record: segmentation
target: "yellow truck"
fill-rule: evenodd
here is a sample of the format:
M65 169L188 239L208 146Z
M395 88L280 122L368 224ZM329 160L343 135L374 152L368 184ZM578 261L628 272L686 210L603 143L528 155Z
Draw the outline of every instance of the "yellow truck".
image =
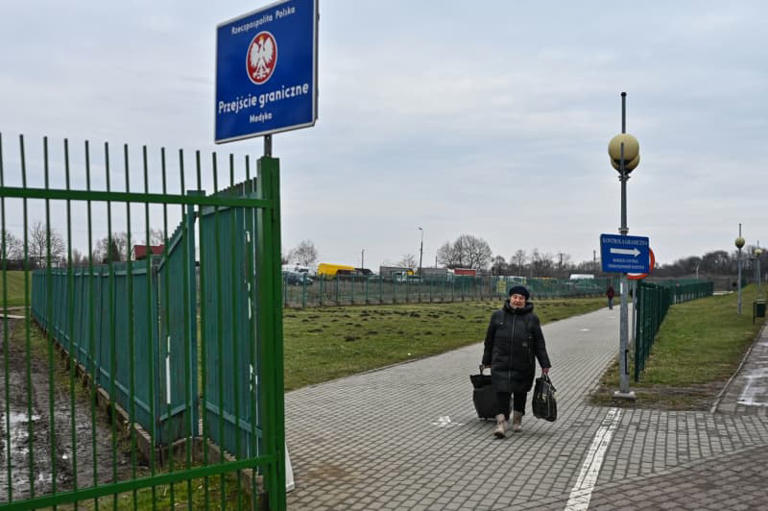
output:
M319 263L317 269L317 275L323 278L332 278L338 275L349 274L355 273L356 269L354 266L338 264L324 263Z

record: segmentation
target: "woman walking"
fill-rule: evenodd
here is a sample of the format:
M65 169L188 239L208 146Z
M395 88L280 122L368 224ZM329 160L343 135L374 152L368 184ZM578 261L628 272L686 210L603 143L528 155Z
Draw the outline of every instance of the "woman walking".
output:
M551 365L548 357L539 319L533 312L533 304L528 302L530 295L525 286L515 286L509 289L509 300L504 302L503 308L492 314L485 339L482 365L491 368L492 382L497 394L497 425L493 434L498 438L504 438L508 425L510 414L510 400L513 400L512 432L520 432L528 393L532 388L535 372L535 360L537 358L543 374L547 374Z

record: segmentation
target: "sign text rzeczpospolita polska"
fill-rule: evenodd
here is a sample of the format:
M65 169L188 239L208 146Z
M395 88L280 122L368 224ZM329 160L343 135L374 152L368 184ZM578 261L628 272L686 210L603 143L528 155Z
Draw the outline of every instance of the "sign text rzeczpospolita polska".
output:
M256 95L239 96L230 101L218 101L218 113L233 113L237 114L241 111L256 107L263 109L267 104L302 95L309 94L309 82L290 86L282 85L276 89ZM289 16L295 13L295 7L290 6L274 10L274 13L266 13L259 18L242 25L232 27L230 32L234 35L257 29L263 25L272 21ZM250 114L249 119L250 123L264 122L272 118L271 112L262 112L257 114Z

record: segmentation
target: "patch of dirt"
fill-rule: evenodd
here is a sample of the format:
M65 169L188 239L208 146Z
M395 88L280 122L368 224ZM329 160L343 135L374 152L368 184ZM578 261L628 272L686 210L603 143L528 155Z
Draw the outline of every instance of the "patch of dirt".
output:
M86 392L75 392L74 422L75 453L73 448L71 396L68 383L69 377L58 354L54 352L53 405L53 422L51 422L50 384L48 359L31 356L28 360L24 343L17 341L12 331L25 326L22 320L9 320L9 340L2 335L2 350L0 354L0 363L4 369L6 350L8 358L8 399L6 403L6 374L0 380L0 504L8 501L8 484L12 487L14 501L30 497L33 486L35 497L54 493L54 468L56 492L71 490L74 486L76 461L78 488L94 486L94 478L100 484L113 482L113 454L111 429L103 412L97 408L95 426L92 426L90 401ZM122 450L118 431L118 445L115 465L117 480L130 478L130 457ZM80 387L80 381L75 379L75 386ZM28 380L27 373L28 364L30 369Z
M624 408L653 409L668 411L706 411L710 410L717 396L727 381L717 381L704 384L697 384L686 386L652 385L633 388L630 382L630 390L634 391L637 397L635 401L619 398L614 398L613 393L618 388L608 387L601 383L587 398L587 403L598 406L608 406Z

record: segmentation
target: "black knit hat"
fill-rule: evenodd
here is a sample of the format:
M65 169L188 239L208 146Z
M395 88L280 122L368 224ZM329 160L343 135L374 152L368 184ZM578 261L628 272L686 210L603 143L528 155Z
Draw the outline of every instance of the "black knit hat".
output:
M511 296L515 294L523 295L526 299L527 301L530 297L530 295L528 291L524 286L519 285L515 286L514 286L509 289L509 296Z

